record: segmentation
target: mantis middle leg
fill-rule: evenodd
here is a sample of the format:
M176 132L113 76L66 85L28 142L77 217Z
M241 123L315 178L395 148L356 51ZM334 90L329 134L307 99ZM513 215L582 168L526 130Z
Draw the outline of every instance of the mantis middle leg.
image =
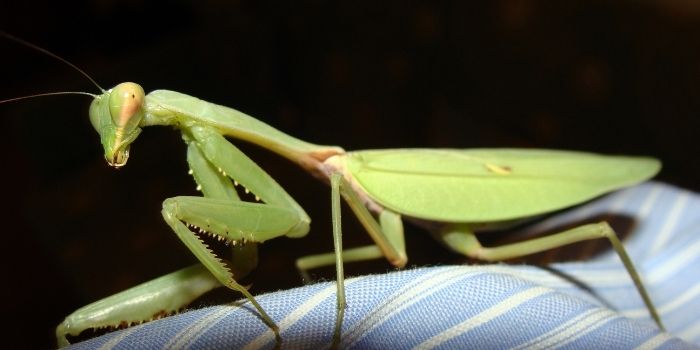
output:
M345 296L343 262L361 261L384 257L397 267L402 267L406 264L407 258L405 250L402 221L399 215L389 210L382 211L379 215L379 221L367 210L348 182L339 173L331 175L330 179L331 189L331 201L334 244L335 252L303 257L297 260L297 267L303 276L308 279L308 272L306 270L336 264L337 302L337 309L332 348L336 348L340 341L340 336L346 303ZM340 200L341 194L376 244L346 250L342 250L342 237L341 204Z

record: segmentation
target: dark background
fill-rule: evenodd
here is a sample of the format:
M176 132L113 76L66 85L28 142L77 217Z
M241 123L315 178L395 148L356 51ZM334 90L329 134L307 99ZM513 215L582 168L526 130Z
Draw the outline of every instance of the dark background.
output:
M251 1L171 1L162 6L150 1L111 1L2 2L0 21L2 29L56 53L85 70L107 89L122 81L137 81L148 91L165 87L243 111L304 140L354 149L413 147L542 147L657 156L665 165L657 179L700 191L697 138L700 85L700 6L693 1L551 1L515 0L418 3L369 1L326 4L322 1L267 2ZM125 168L115 172L104 163L98 137L87 120L88 97L61 96L0 105L5 202L2 250L4 320L11 323L3 338L22 341L25 348L53 347L53 327L77 307L195 261L160 218L161 201L169 196L197 194L185 164L185 148L177 132L168 128L148 128L142 133ZM300 240L276 239L261 246L261 265L252 278L254 294L302 284L292 265L296 256L332 250L328 189L285 160L255 147L240 145L301 202L315 221L308 237ZM88 81L62 63L3 39L0 99L50 91L98 91ZM425 236L408 231L410 265L434 264L456 259ZM346 220L346 247L366 243L367 239L351 218ZM349 265L349 274L386 271L392 268L386 263ZM332 271L319 271L319 278L333 279Z

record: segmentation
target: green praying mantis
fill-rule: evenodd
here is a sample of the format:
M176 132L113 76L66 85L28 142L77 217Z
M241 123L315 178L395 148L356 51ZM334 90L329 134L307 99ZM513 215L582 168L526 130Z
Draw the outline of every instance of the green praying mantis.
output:
M236 110L173 91L157 90L146 94L140 85L127 81L97 95L81 93L93 97L89 110L90 122L99 135L107 163L116 169L126 165L132 144L145 126L169 126L180 131L187 148L189 171L203 195L168 198L163 202L162 215L167 224L200 263L153 280L84 307L70 315L55 329L59 346L67 345L69 337L88 329L144 322L154 317L176 311L211 289L223 286L243 294L274 333L278 346L284 342L276 323L239 281L256 266L258 244L277 237L301 238L309 232L311 220L302 207L269 175L235 146L228 138L248 142L267 149L295 163L331 188L333 252L299 258L296 265L302 274L319 267L335 265L337 278L336 322L331 346L337 346L341 337L345 306L343 263L385 257L393 266L402 267L408 262L403 233L404 218L425 228L439 241L452 250L475 259L495 261L523 256L581 241L601 238L608 239L619 256L656 324L663 329L661 320L632 262L612 228L605 222L589 224L547 236L497 247L482 247L475 233L483 230L507 227L534 217L581 203L598 196L649 179L660 170L660 161L645 157L610 156L570 151L534 149L401 149L346 151L342 147L311 144L286 134L261 121ZM342 249L341 196L373 240L373 245ZM232 249L231 258L216 255L207 245L210 240L224 241ZM45 50L4 33L4 37L31 47L75 66ZM250 201L242 199L236 187L255 198Z

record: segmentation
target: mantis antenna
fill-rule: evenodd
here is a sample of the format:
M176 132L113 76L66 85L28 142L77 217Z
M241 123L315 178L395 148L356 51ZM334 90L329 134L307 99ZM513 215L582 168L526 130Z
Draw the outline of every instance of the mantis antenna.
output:
M84 71L75 65L63 58L45 49L19 38L2 31L0 31L1 36L15 42L49 56L60 61L79 72L98 88L102 93L106 92L97 82ZM4 103L33 98L47 96L76 94L89 96L95 98L96 95L85 92L63 91L65 92L53 92L37 94L0 100L0 104Z
M85 95L94 98L98 97L96 95L85 92L77 91L63 91L61 92L53 92L30 95L0 100L0 104L17 101L27 99L46 96L61 95Z

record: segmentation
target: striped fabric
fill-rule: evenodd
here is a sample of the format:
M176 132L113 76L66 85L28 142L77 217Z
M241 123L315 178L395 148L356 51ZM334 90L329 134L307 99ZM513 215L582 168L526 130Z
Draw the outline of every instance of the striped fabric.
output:
M551 267L560 273L525 265L446 266L411 269L386 274L365 276L349 279L346 285L348 304L342 335L342 347L360 349L524 349L529 348L614 349L674 349L697 348L700 341L700 198L697 194L665 184L650 182L608 196L541 222L527 229L539 232L558 225L604 214L619 214L636 218L636 227L625 243L669 332L659 333L614 251L585 262L557 264ZM103 336L72 346L76 349L190 348L195 349L273 348L275 344L272 332L262 323L249 303L242 301L236 304L207 307ZM258 300L280 327L284 348L319 349L328 347L332 336L335 313L335 287L332 282L319 284L258 296ZM587 286L593 292L582 289L581 285Z

